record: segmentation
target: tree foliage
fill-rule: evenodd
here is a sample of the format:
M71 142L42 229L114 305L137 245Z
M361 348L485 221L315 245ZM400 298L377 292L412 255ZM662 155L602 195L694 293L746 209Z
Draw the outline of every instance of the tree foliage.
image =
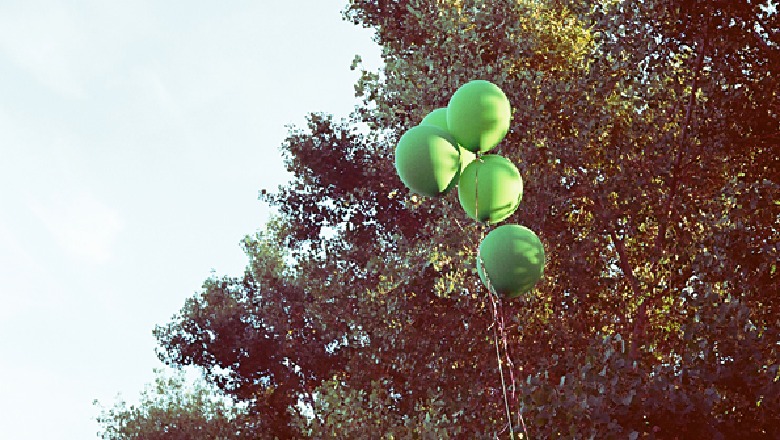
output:
M189 384L183 372L179 371L172 375L166 374L161 370L156 370L155 382L143 391L138 405L128 405L126 401L118 399L111 408L102 408L97 420L101 427L100 438L107 440L189 440L199 438L217 440L241 440L251 438L246 434L252 431L247 429L248 421L242 408L233 404L216 390L201 381ZM93 402L98 407L99 401Z
M488 228L470 221L459 208L456 195L426 199L407 193L393 170L393 150L399 137L471 79L488 79L505 90L514 109L510 132L496 151L517 164L526 184L521 208L508 220L538 232L549 256L544 279L528 296L501 305L512 363L506 365L514 427L523 422L531 438L777 438L780 407L778 372L779 325L780 119L780 15L750 0L730 1L351 0L345 18L375 30L385 65L379 72L363 71L355 89L361 103L347 121L313 113L305 127L292 130L282 149L294 181L260 197L277 208L280 216L264 233L243 242L251 263L243 277L206 280L203 292L190 299L171 323L157 328L161 358L170 365L196 365L224 391L249 404L257 432L279 437L490 438L509 435L498 371L490 302L475 270L475 250Z

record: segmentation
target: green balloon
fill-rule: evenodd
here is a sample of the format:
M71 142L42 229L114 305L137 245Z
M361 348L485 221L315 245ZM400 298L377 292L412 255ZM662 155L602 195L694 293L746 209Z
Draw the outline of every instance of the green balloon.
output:
M523 188L523 181L517 168L510 160L498 155L483 155L467 166L460 176L458 189L459 201L468 216L480 222L497 223L505 219L515 212L522 198Z
M436 196L446 193L448 189L452 187L460 174L460 155L456 140L446 131L434 126L420 125L409 129L400 139L395 152L395 164L397 172L405 186L415 193L426 196Z
M452 180L450 184L445 191L445 193L453 189L458 185L459 181L459 177L468 165L476 159L476 155L458 145L458 149L460 156L460 164L458 176Z
M426 125L438 127L444 130L448 130L447 125L447 108L438 108L426 115L420 123L420 125ZM469 164L476 158L475 154L465 149L459 145L458 147L460 154L460 172L462 172L466 167ZM446 192L454 188L458 183L458 179L454 179L445 191Z
M460 145L473 152L486 152L495 147L505 136L509 129L511 114L511 107L508 99L502 90L493 83L483 80L474 80L460 87L452 96L447 107L447 126Z
M467 166L473 162L476 158L476 154L460 146L459 147L461 161L460 164L460 168L461 174Z
M447 108L439 108L434 110L427 115L423 119L419 125L430 125L438 127L445 130L448 130L447 121Z
M490 283L495 292L507 298L513 298L529 291L542 277L545 263L544 247L536 234L526 227L514 224L501 225L489 233L483 240L479 247L478 258L482 260L477 262L477 267L480 278L486 286Z

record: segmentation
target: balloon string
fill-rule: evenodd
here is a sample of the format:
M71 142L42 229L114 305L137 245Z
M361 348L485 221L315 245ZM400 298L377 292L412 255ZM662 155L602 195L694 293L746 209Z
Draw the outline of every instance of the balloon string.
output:
M510 382L512 385L512 402L516 402L515 382L513 368L514 370L514 365L512 361L509 353L504 316L503 304L500 302L498 302L499 310L498 316L500 320L499 324L499 328L502 336L502 340L504 352L507 363L509 369L510 377Z
M507 392L507 388L503 370L503 362L500 354L499 343L496 326L496 307L495 300L490 293L491 301L493 304L493 313L494 323L493 328L494 344L496 349L497 359L502 387L503 396L507 418L508 426L510 433L510 439L514 440L514 429L512 425L511 411Z
M479 223L480 220L479 209L478 201L479 203L478 197L479 191L478 187L479 183L479 171L480 167L477 165L475 172L475 217ZM481 157L479 156L474 160L482 161ZM484 239L484 230L482 239Z
M512 403L516 404L518 403L517 392L517 382L515 381L514 370L514 364L510 355L507 335L504 317L503 305L499 300L498 304L500 309L500 325L499 329L502 336L505 356L509 370L510 376L510 381L512 385L511 391L512 393L511 397ZM522 404L518 409L518 421L522 428L524 435L524 439L528 438L527 430L524 422L524 418L522 412Z
M492 307L493 323L491 326L493 329L494 343L496 351L498 367L501 381L507 419L508 427L510 431L510 439L514 440L514 429L512 425L511 411L510 407L505 378L503 371L503 364L500 351L497 326L499 328L505 341L505 331L502 324L498 319L498 307L495 293L484 266L485 265L478 250L477 260L485 279L488 290L488 294ZM513 386L514 389L514 381Z

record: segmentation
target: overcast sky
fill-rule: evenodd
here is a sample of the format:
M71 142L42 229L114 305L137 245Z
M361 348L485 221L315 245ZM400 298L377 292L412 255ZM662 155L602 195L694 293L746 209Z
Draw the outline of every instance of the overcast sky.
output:
M353 86L358 74L348 69L355 54L361 54L370 68L379 66L379 51L368 32L340 19L345 0L168 1L134 0L5 0L0 3L0 439L96 439L94 398L110 405L118 392L131 401L153 377L152 369L161 365L154 353L153 327L167 322L215 269L217 275L240 275L246 262L238 243L243 236L262 227L270 211L257 200L258 189L272 189L286 180L279 149L290 123L301 125L307 112L324 111L344 118L354 107Z

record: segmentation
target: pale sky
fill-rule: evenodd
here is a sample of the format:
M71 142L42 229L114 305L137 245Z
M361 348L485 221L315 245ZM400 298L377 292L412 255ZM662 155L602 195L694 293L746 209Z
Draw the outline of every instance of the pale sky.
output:
M346 0L167 1L137 0L3 0L0 4L0 386L0 439L96 439L94 398L111 405L118 393L131 402L153 377L152 369L162 365L155 356L154 325L167 323L209 275L241 275L246 262L238 242L263 226L270 211L257 200L258 189L273 189L286 180L279 149L290 124L302 125L307 112L321 111L345 118L356 103L352 89L358 74L348 69L355 54L360 54L369 68L377 69L381 58L369 32L340 19Z

